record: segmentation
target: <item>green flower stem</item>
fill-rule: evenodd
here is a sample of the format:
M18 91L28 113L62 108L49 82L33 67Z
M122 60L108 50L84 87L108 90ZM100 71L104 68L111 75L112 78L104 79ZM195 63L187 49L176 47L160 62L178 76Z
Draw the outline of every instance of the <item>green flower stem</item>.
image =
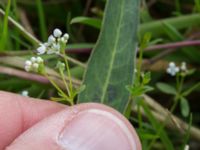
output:
M138 79L141 84L140 79L141 72L142 62L143 54L143 50L142 45L139 51L139 58L137 70L137 81Z
M59 71L65 86L67 91L69 95L70 98L71 96L71 94L67 83L66 82L66 78L65 80L64 74L62 69L59 69Z
M69 99L67 95L66 96L65 92L63 92L55 82L51 79L47 73L43 73L43 74L51 83L60 93L61 95L62 93L62 96L68 99Z
M73 87L71 77L70 68L69 70L69 65L66 54L64 53L66 52L63 52L63 56L65 63L67 72L69 79L70 86L69 84L70 96L72 92L73 91Z

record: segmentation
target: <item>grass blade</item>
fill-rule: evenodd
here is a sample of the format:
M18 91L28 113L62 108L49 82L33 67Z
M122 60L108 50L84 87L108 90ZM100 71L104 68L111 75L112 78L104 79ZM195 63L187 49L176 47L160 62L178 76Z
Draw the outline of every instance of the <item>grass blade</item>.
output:
M5 14L3 24L3 30L1 31L2 33L0 43L0 51L4 50L5 48L6 43L8 36L7 38L8 34L8 18L10 10L11 4L11 0L8 0L8 1Z

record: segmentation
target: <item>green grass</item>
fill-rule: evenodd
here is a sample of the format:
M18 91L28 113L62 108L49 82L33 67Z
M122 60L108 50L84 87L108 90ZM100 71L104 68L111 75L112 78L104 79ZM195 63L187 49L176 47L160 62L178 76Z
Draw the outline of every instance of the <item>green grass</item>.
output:
M3 22L3 27L1 31L0 30L2 37L1 35L0 42L0 51L5 51L6 45L7 47L8 33L8 18L10 10L11 4L11 0L8 0L8 4L7 5L5 14Z

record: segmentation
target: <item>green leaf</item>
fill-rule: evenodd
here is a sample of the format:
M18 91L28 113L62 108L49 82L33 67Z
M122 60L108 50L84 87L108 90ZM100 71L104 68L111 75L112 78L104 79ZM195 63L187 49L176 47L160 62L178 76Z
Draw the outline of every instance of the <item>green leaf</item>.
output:
M188 101L185 97L181 97L180 106L182 115L185 117L187 117L188 116L190 111L190 107Z
M93 18L86 17L80 16L81 17L76 17L72 19L70 23L72 24L76 23L80 23L94 27L98 29L102 28L101 27L101 23L102 23L101 19Z
M148 84L150 82L151 78L151 72L148 72L144 74L143 79L143 84Z
M8 1L5 14L3 22L3 29L0 30L1 33L2 31L1 35L0 40L0 51L4 51L7 43L8 35L8 20L11 4L11 0L8 0Z
M130 92L133 97L140 96L145 93L153 90L154 88L150 86L144 85L146 86L139 86L137 87L133 86L133 87L128 85L127 87L126 85L127 90Z
M129 97L129 93L124 86L131 85L133 81L133 73L134 69L135 55L137 43L137 29L139 16L138 12L139 8L139 0L110 0L107 1L102 27L102 29L95 47L89 61L88 67L85 75L84 82L86 86L85 90L81 93L78 98L78 102L97 102L106 104L113 107L122 112L124 112L128 102Z
M164 93L169 94L175 95L176 93L176 89L170 85L165 83L157 83L156 85L158 89Z

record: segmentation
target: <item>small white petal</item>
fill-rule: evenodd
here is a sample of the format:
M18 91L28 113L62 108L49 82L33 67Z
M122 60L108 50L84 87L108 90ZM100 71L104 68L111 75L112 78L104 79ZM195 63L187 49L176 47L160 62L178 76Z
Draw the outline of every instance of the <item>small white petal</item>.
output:
M57 40L52 36L54 35L50 35L48 38L48 43L51 44L55 42Z
M32 63L36 62L36 58L35 57L31 57L31 61Z
M166 70L169 75L171 72L170 68L166 68L168 69Z
M38 63L34 63L33 66L34 69L38 69L39 65Z
M66 41L68 41L69 37L69 34L67 33L65 33L64 36L63 36Z
M43 59L41 57L37 57L36 60L38 63L43 63Z
M186 62L182 62L181 67L180 67L182 71L187 71L187 69Z
M44 45L46 48L50 46L51 44L47 42L45 43L44 44Z
M54 29L53 33L54 37L60 37L62 34L61 30L57 28L55 29Z
M55 52L51 49L50 48L47 52L47 54L53 54Z
M27 65L24 67L25 71L29 72L31 70L31 66Z
M45 45L41 45L37 50L38 54L44 54L46 51L46 46Z
M169 65L169 67L175 67L175 63L174 62L170 62Z
M180 71L179 67L176 67L175 70L176 73Z
M61 42L66 44L67 42L67 41L63 36L60 41L61 41Z
M52 49L55 53L60 51L60 45L58 44L53 44Z
M31 66L32 64L33 63L29 60L25 61L25 63L26 66Z

